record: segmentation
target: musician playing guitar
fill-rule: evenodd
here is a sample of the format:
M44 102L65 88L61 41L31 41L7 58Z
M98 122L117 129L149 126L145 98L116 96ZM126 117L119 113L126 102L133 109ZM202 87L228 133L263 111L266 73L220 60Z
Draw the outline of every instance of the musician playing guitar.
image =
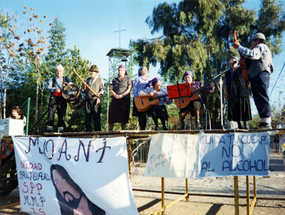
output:
M195 116L196 122L196 128L201 128L201 125L199 120L199 116L200 110L202 106L206 101L203 101L202 97L199 95L197 100L192 100L185 108L181 108L181 110L179 114L180 120L181 125L180 126L182 130L184 127L184 121L187 114L189 112L193 115ZM200 81L193 81L193 75L191 71L186 71L188 72L185 72L182 78L182 82L183 81L190 84L190 88L193 89L193 88L198 89L204 86ZM205 87L201 92L205 94L209 94L214 92L214 83L211 82L209 87ZM195 97L194 94L193 97Z
M250 59L251 61L249 68L248 67L248 72L250 79L253 96L259 115L262 120L261 124L259 126L260 129L271 129L271 109L269 101L268 91L270 79L270 75L273 71L272 57L271 52L269 48L265 43L266 39L264 33L257 33L252 36L251 41L251 45L252 49L251 50L245 47L241 46L238 40L234 40L233 47L237 49L241 55L245 57Z
M161 81L159 78L155 77L155 78L149 81L148 86L145 90L139 92L139 96L155 96L153 95L162 96L160 99L159 97L159 105L157 106L151 106L149 109L149 111L152 117L155 124L155 129L158 130L159 130L158 121L158 117L161 121L163 126L163 130L168 130L164 122L168 120L168 115L165 104L171 104L172 102L168 97L168 96L163 97L165 95L167 95L167 93L166 89L161 89Z
M138 93L142 90L146 89L148 83L150 79L148 76L148 71L146 66L144 66L140 68L138 72L138 76L135 80L133 84L133 88L134 104L135 102L135 100L138 95ZM147 121L147 115L148 111L139 112L139 111L136 106L137 105L134 105L133 108L133 116L138 116L140 130L145 130Z

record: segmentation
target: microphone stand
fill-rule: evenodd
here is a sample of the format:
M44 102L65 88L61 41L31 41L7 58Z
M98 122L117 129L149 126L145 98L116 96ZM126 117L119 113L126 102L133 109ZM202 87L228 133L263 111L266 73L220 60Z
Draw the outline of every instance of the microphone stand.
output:
M220 100L221 116L221 125L222 129L224 129L223 116L223 99L222 84L222 76L223 74L231 69L231 67L230 67L225 70L221 72L215 77L214 76L213 81L219 77L220 77L220 82L219 80L220 86Z

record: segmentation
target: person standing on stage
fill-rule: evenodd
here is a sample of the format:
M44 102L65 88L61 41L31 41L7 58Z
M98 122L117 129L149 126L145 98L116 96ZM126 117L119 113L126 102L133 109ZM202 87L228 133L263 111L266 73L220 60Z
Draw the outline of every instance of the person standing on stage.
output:
M179 113L181 126L179 127L184 128L184 121L187 114L189 112L193 115L195 116L196 122L196 128L198 129L202 127L199 119L200 110L202 107L202 105L207 101L203 101L203 99L199 93L198 99L196 100L190 101L188 105L184 108L183 107ZM186 71L183 76L182 78L182 82L183 81L190 84L190 88L195 88L196 90L204 86L200 81L193 81L193 73L190 71ZM207 87L201 91L204 94L209 94L214 92L214 83L210 83L210 85L211 86Z
M112 100L110 105L109 114L109 130L113 131L113 124L116 123L121 123L121 129L125 131L125 126L129 119L130 109L130 92L132 88L132 80L127 75L127 70L124 65L120 65L118 69L118 77L112 80L111 85L110 91L112 95Z
M64 72L64 68L61 64L56 67L56 77L50 79L48 83L48 85L46 89L50 92L50 97L48 109L48 114L47 129L46 127L47 132L52 132L54 129L54 118L55 112L57 109L58 119L58 130L59 132L63 132L66 127L64 120L66 113L67 102L62 96L62 91L65 85L65 84L69 85L73 84L69 77L67 77L63 76Z
M248 82L245 81L242 76L242 70L239 65L239 57L233 57L229 59L229 64L231 68L227 73L226 71L224 85L225 83L225 92L226 96L225 96L228 101L228 121L236 121L239 129L246 129L248 125L247 126L247 121L252 119L251 112L249 95ZM243 127L241 121L244 121Z
M168 115L167 110L165 104L171 104L172 102L167 96L168 94L166 89L161 89L161 81L159 78L155 77L155 78L149 81L148 83L148 87L144 90L139 92L139 96L154 96L155 94L158 96L162 96L166 95L166 96L159 99L159 105L157 106L151 106L149 109L149 111L152 117L155 124L155 130L159 130L158 122L158 118L160 119L163 126L163 130L168 130L164 122L168 120Z
M86 131L92 131L92 129L91 120L93 116L94 124L94 130L97 131L101 131L100 115L101 113L101 101L100 96L101 98L104 93L104 83L102 79L98 77L99 70L97 66L98 65L92 65L89 70L90 74L91 77L87 78L84 84L83 85L83 90L85 94L85 123ZM86 84L97 94L95 95L86 87Z
M139 92L146 89L149 80L150 80L147 74L148 72L147 68L148 67L144 66L143 67L139 69L139 78L138 76L134 82L133 87L134 102ZM133 116L138 116L139 120L140 131L141 130L145 130L146 125L147 121L147 115L148 111L143 112L139 112L137 109L136 105L134 105L133 106ZM133 103L135 104L135 102Z
M272 57L271 52L269 48L265 43L266 39L264 33L257 33L252 36L251 40L251 44L252 50L249 49L240 45L239 41L237 40L233 43L233 47L237 49L242 56L251 60L250 65L248 69L248 73L250 80L254 101L258 111L260 117L262 121L258 128L263 129L271 129L271 107L269 101L268 91L270 79L270 74L274 71L272 61Z

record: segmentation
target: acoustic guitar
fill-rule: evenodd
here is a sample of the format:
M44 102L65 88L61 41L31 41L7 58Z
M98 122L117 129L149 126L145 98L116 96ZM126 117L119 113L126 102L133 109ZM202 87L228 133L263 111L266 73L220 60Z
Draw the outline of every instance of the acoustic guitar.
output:
M167 95L158 96L157 94L152 95L154 96L137 96L135 100L135 104L139 112L144 112L148 110L150 106L158 106L159 104L159 99L165 97L169 96Z
M191 92L191 96L187 96L179 98L174 99L174 101L175 105L179 108L185 108L191 101L198 100L199 98L199 92L203 90L206 86L204 86L196 90L194 87L190 87Z
M239 63L242 70L242 76L245 81L249 83L247 84L251 83L249 81L248 69L251 61L249 60L251 59L246 58L240 54L240 59ZM238 33L235 29L234 34L234 41L236 42L238 37Z

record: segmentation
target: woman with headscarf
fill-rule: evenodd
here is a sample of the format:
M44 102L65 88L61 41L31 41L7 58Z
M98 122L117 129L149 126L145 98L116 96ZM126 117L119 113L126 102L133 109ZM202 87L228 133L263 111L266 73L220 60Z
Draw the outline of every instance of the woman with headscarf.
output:
M134 82L133 87L133 92L134 100L135 102L136 97L138 96L139 92L146 89L149 80L150 80L147 74L148 72L147 68L148 67L144 66L143 67L139 69L139 75ZM140 130L145 130L147 119L147 115L148 111L140 112L138 110L134 102L133 109L133 116L138 116L139 122Z
M206 101L203 101L203 98L199 95L197 100L191 100L188 105L184 108L181 108L181 110L179 114L180 118L180 122L181 124L180 126L183 130L184 126L184 122L185 118L189 111L192 114L190 115L194 115L196 120L196 128L198 129L202 127L200 123L199 117L200 111L203 105ZM196 90L201 88L205 85L199 81L193 81L193 73L190 71L186 71L183 76L182 78L182 82L188 83L190 84L190 88L194 88ZM204 94L209 94L214 92L214 83L210 83L210 86L205 88L202 90L200 91Z
M225 87L225 97L228 101L228 121L236 121L239 129L246 129L248 125L247 126L247 121L252 119L250 104L248 84L242 77L242 70L239 65L239 57L233 57L229 59L229 64L231 68L225 75L225 79L224 83ZM241 120L245 124L242 126Z
M155 78L149 81L148 83L148 87L144 90L139 92L139 96L153 96L156 94L157 96L161 96L163 97L159 98L159 105L157 106L151 106L149 109L149 111L152 117L155 124L155 130L159 130L158 122L158 118L160 119L163 126L163 130L168 130L164 122L168 120L168 115L165 104L171 104L172 102L168 97L168 95L167 90L163 89L161 89L161 81L159 78L155 77Z
M114 123L121 123L121 126L122 130L125 130L126 123L128 123L130 111L130 92L132 88L132 81L127 75L127 70L124 65L120 65L118 69L118 77L112 80L110 90L112 96L112 100L110 105L109 114L109 130L113 131L113 127Z

